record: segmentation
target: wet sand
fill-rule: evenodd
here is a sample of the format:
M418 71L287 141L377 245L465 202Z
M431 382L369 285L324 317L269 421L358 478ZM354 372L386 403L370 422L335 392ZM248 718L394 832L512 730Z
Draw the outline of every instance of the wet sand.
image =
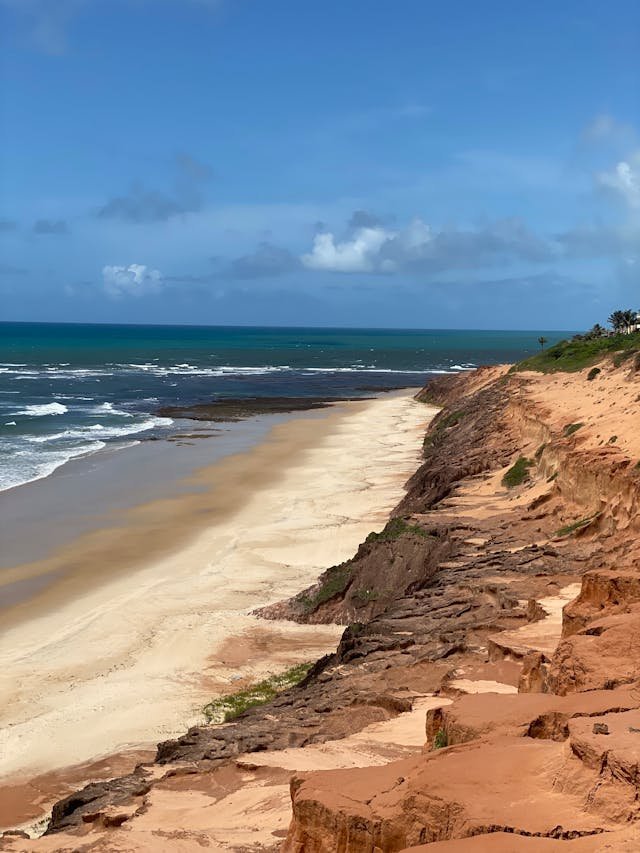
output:
M342 629L336 626L301 626L290 623L264 623L249 614L253 608L289 596L311 583L324 568L350 557L367 533L384 525L389 511L401 497L403 483L415 469L426 422L434 412L404 392L365 402L343 404L320 415L300 417L277 425L260 445L201 470L189 481L189 489L127 510L120 524L88 531L46 559L4 570L1 577L19 581L47 576L53 581L29 601L3 611L6 627L0 648L0 774L5 782L75 765L126 750L146 748L203 720L201 708L215 693L232 691L244 683L333 649Z

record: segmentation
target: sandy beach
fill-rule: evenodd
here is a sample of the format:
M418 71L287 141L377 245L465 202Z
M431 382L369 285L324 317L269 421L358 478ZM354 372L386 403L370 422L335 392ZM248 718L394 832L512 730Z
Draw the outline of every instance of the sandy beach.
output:
M7 571L13 581L46 574L59 579L26 604L4 611L9 626L2 639L0 770L4 784L127 750L149 747L203 720L202 706L214 696L301 661L313 660L334 647L342 628L264 622L249 614L253 608L293 594L313 581L324 568L349 558L369 531L383 527L389 511L402 496L404 481L415 469L424 429L433 411L404 392L364 402L342 404L319 416L296 418L276 426L261 445L198 472L197 491L151 502L128 511L124 525L89 532L48 559Z

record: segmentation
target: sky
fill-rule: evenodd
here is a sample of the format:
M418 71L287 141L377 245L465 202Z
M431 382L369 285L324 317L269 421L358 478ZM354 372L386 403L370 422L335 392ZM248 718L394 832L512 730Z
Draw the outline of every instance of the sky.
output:
M640 308L640 4L635 0L540 0L531 4L505 0L324 0L0 0L0 320L440 328L581 329L602 322L614 308Z

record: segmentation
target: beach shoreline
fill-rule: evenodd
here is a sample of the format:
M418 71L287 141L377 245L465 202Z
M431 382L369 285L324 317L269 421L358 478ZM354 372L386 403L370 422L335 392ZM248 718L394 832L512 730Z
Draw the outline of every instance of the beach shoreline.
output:
M250 610L300 590L328 566L346 560L368 532L384 525L418 459L424 429L433 411L404 391L368 401L341 404L312 417L296 417L275 426L261 444L197 472L196 491L172 496L127 511L127 526L87 533L63 552L20 570L34 574L65 569L57 581L26 604L4 611L9 621L2 645L2 783L58 770L127 750L148 747L202 720L201 709L206 700L296 663L314 659L333 649L343 629L338 626L307 626L259 621ZM235 638L233 655L229 655L229 639Z

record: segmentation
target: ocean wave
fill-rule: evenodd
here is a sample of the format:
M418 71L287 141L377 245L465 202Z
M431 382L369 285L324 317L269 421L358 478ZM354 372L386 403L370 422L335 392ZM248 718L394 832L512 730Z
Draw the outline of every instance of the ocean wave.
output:
M125 425L104 426L100 424L94 424L86 427L72 428L56 433L51 433L46 435L30 436L24 437L30 444L44 444L65 441L80 441L90 439L104 440L122 438L158 427L169 427L173 422L172 418L150 417L144 421Z
M22 450L12 451L10 464L3 464L0 468L0 492L13 488L48 477L56 470L64 465L72 459L88 455L102 449L107 445L101 441L96 441L51 453L44 454Z
M129 418L135 417L132 413L118 409L110 402L104 402L94 407L91 411L97 414L102 413L106 413L110 415L119 416Z
M53 415L60 415L65 414L68 410L67 406L58 402L54 402L46 404L38 404L28 405L23 409L15 413L18 415L35 417L39 417Z

